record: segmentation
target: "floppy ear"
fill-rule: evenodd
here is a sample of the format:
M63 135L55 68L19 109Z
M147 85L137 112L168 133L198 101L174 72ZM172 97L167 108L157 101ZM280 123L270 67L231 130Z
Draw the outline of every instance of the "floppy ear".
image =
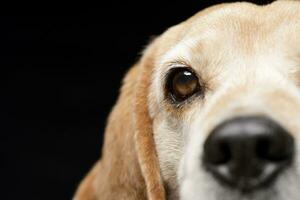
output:
M147 99L153 65L153 58L150 53L146 53L139 63L130 70L125 77L119 98L109 118L105 133L105 139L101 159L93 168L80 185L75 196L74 200L117 200L121 199L132 200L141 200L145 199L154 200L165 200L165 193L158 163L154 142L152 127L152 123L148 111L148 101Z
M148 107L148 97L152 72L154 64L153 54L149 53L145 55L141 62L140 71L138 82L136 86L135 105L134 115L135 129L135 143L139 162L146 185L148 198L150 200L161 200L165 199L165 192L160 172L155 146L152 125L152 120L150 117Z

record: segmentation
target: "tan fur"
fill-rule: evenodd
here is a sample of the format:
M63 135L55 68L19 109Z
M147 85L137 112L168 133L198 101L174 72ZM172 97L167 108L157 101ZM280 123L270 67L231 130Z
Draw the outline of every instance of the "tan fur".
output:
M295 135L299 127L296 119L300 110L299 95L296 87L300 85L300 50L299 46L300 20L300 2L284 1L278 1L266 6L259 6L248 3L221 4L204 10L182 23L169 29L163 34L151 43L138 63L130 69L124 80L120 96L109 118L106 129L102 156L80 185L74 198L76 200L153 200L178 199L183 178L186 174L186 160L193 165L193 160L186 159L193 147L200 149L196 140L188 141L189 137L196 137L203 142L206 136L213 127L223 120L233 116L248 114L268 114L284 124ZM193 67L207 87L205 97L182 108L176 109L165 100L162 85L164 76L174 62L180 62ZM194 199L189 197L189 189L184 188L182 193L186 199ZM209 183L203 182L203 191L210 191L205 188ZM211 196L206 199L214 200L216 196ZM200 121L204 125L199 127Z
M133 88L136 87L138 66L138 65L131 69L126 78L123 86L121 90L121 95L109 118L106 130L105 140L103 149L102 158L81 184L75 196L75 200L117 199L146 199L146 191L145 182L143 178L135 149L134 136L135 132L133 126L133 109L132 104L135 93Z
M136 200L146 199L153 200L163 200L165 195L162 181L156 155L152 132L152 122L149 116L147 106L147 93L152 66L152 59L145 56L140 62L129 71L125 78L120 97L109 118L106 131L102 157L81 184L75 196L76 200L116 199L117 200L123 199Z

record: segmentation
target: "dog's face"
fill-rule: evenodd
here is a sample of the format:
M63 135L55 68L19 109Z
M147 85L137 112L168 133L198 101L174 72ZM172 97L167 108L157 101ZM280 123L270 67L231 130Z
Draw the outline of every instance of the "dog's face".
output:
M166 185L168 198L188 200L202 199L211 200L250 200L254 199L275 200L295 200L300 199L300 126L300 2L279 1L266 6L258 6L247 3L226 4L210 8L201 12L182 24L170 29L159 39L154 68L150 90L148 97L150 114L153 119L153 127L157 153L163 178Z

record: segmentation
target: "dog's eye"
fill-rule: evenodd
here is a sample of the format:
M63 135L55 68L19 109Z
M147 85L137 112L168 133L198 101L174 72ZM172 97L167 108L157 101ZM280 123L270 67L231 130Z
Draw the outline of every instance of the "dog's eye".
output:
M188 98L199 91L200 89L199 81L197 76L190 70L186 68L174 68L170 73L167 80L167 88L169 93L173 99L174 100L178 102L181 102Z

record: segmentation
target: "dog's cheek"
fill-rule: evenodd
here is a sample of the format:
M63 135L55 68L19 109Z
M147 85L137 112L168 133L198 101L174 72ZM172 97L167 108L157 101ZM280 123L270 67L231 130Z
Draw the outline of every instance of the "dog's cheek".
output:
M153 123L154 138L156 147L157 154L159 159L160 168L165 184L166 184L167 194L177 195L178 191L177 173L180 160L182 156L184 142L183 137L182 129L179 121L177 124L174 120L168 117L160 115L155 117Z

